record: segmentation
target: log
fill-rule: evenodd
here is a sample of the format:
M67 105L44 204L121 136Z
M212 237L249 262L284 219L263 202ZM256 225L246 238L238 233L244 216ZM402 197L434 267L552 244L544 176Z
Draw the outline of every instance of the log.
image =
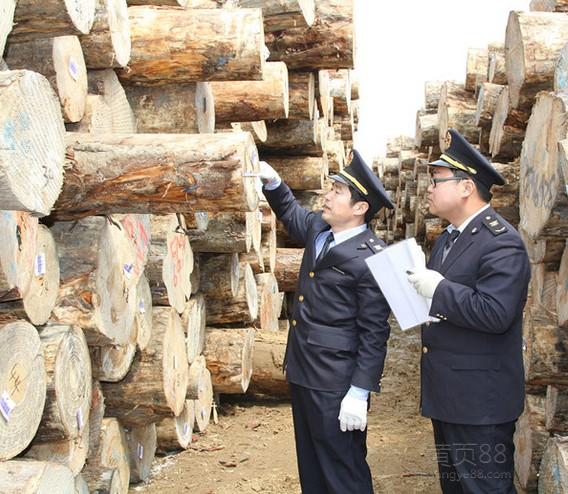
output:
M568 2L565 0L531 0L529 7L531 11L554 12L568 12Z
M262 261L265 267L268 271L272 273L274 271L276 263L276 257L277 237L276 228L273 229L262 234L262 253L263 257Z
M103 69L127 66L130 59L131 46L130 31L130 25L126 0L96 0L94 21L89 34L80 36L86 65L89 69Z
M526 349L524 353L525 377L527 383L537 385L560 384L568 384L568 353L565 348L564 342L568 336L568 327L559 327L554 313L539 305L527 307L524 320L524 337L526 344Z
M152 300L154 305L171 305L181 314L184 310L186 301L191 297L191 285L190 276L193 269L193 253L188 238L185 234L185 219L180 215L171 214L164 216L151 215L151 241L148 265L146 272L152 293Z
M85 101L85 112L82 119L76 123L66 123L66 129L70 132L84 132L98 134L112 133L113 129L112 110L106 102L103 96L88 94Z
M449 128L453 128L462 134L466 140L473 144L479 142L479 129L475 124L476 106L476 102L472 95L466 91L464 85L450 81L446 81L442 87L438 109L439 129L439 146L443 152L446 148L446 133Z
M430 110L437 110L439 105L440 96L442 88L444 81L426 81L424 85L425 109Z
M128 6L143 5L167 6L187 8L216 8L220 5L213 5L217 4L217 0L127 0Z
M252 373L254 338L254 328L228 328L220 329L208 327L206 333L206 342L204 352L208 368L211 373L213 388L216 393L240 394L247 391Z
M331 101L329 82L329 70L319 70L317 73L317 78L315 81L315 96L317 105L316 107L321 115L322 116L327 119L329 116L330 110L330 99Z
M277 248L277 260L274 273L280 290L284 292L295 292L297 288L299 273L304 251L304 248Z
M193 400L186 400L184 408L180 415L166 418L159 423L156 427L157 435L157 448L159 452L166 453L172 451L177 451L188 448L192 441L192 434L195 421L195 404Z
M98 444L92 455L89 455L88 461L82 472L83 476L91 491L111 493L127 493L130 476L130 470L127 445L124 431L117 419L113 418L104 418L102 422Z
M238 122L241 131L250 133L254 139L255 143L258 145L266 141L267 137L267 131L266 122L263 120L259 121L251 122ZM230 124L234 126L234 123Z
M148 345L151 338L152 326L152 312L153 308L152 301L152 295L150 285L146 276L142 274L138 282L136 289L136 302L135 323L136 344L139 349L144 350Z
M465 87L465 91L476 92L478 87L479 86L487 81L488 51L486 48L481 49L479 48L469 48L467 52Z
M55 0L40 3L36 0L18 0L14 14L14 26L9 41L16 41L40 38L52 38L57 36L85 34L89 33L95 18L95 0Z
M481 84L477 100L477 105L475 119L475 125L484 129L490 129L491 127L493 116L497 106L497 102L500 94L506 86L486 82L486 83Z
M89 447L89 424L86 423L81 433L78 437L71 439L64 439L57 441L43 443L39 443L34 440L29 448L25 451L25 457L40 461L48 461L58 463L65 466L70 469L73 475L77 476L83 469L87 458Z
M311 120L314 114L315 98L315 77L313 72L291 72L289 75L289 109L288 118L292 119L307 120Z
M260 242L260 223L257 212L219 212L221 213L211 214L207 231L204 233L199 233L195 235L190 232L189 236L191 240L192 248L197 252L221 253L244 252L248 252L253 246L253 238L256 249Z
M25 69L39 73L46 77L59 98L63 117L66 122L78 122L84 116L87 92L87 72L80 42L77 36L60 36L60 37L41 39L18 43L10 43L5 54L6 63L12 70Z
M223 300L229 300L237 296L239 288L240 271L239 258L237 254L227 254L201 255L202 282L201 285L202 292L208 300L215 298Z
M330 94L333 99L334 117L348 117L351 113L351 88L350 71L346 69L330 72Z
M126 96L135 116L137 123L137 131L141 133L184 133L188 134L201 133L214 133L215 124L216 100L214 100L211 83L198 82L196 83L184 83L161 86L126 86Z
M6 0L1 3L0 9L0 55L4 52L6 44L6 40L13 27L13 21L14 13L16 5L16 0Z
M88 89L90 94L102 96L104 101L110 109L111 115L111 133L137 133L137 127L136 118L126 96L125 91L120 82L114 70L108 69L103 70L88 70ZM80 128L75 130L79 132Z
M28 211L41 216L48 214L60 192L63 181L64 147L64 127L59 103L47 79L39 74L25 70L0 72L0 127L4 129L0 143L0 210ZM21 165L26 162L25 171Z
M345 166L346 158L345 153L345 149L342 141L338 140L330 140L328 139L326 143L326 151L328 162L328 173L337 173L342 170Z
M182 322L186 336L186 346L188 362L191 365L197 357L202 353L205 340L206 316L205 298L200 293L192 296L186 304L186 308L182 314ZM191 376L191 368L190 373Z
M568 492L568 437L552 436L546 444L539 473L538 494L552 493L565 494Z
M566 43L561 50L555 67L554 75L553 88L555 92L566 92L568 89L568 47Z
M401 150L413 150L415 147L415 141L414 137L402 135L387 139L386 150L386 158L398 158Z
M280 120L270 123L267 127L267 141L258 146L261 152L273 154L296 154L309 155L313 153L320 157L323 153L323 148L317 142L317 135L319 123L318 119L315 118L311 120Z
M136 307L136 288L138 280L136 249L126 231L117 220L112 218L90 217L77 222L59 222L54 224L51 229L59 249L60 256L61 282L57 300L53 312L53 320L62 324L77 325L82 328L91 344L124 344L133 340L134 322Z
M41 422L34 440L36 444L67 439L75 439L82 434L85 426L88 422L91 396L91 383L92 379L89 353L85 336L80 328L64 325L50 324L42 327L39 331L47 378L46 383L47 390L45 406Z
M354 5L352 0L317 0L315 8L315 20L311 27L307 28L302 27L292 28L282 32L266 33L265 40L270 53L270 61L284 61L290 70L338 69L345 68L352 68L354 64L355 36L353 18Z
M162 84L176 82L261 80L263 72L264 60L262 54L264 38L262 20L262 13L260 9L236 9L232 10L194 9L183 10L174 8L146 6L129 7L132 46L130 62L128 68L119 70L120 79L129 83Z
M493 197L491 201L492 207L509 222L516 226L519 222L519 212L518 208L519 200L519 176L520 172L518 162L510 163L501 163L493 162L492 164L497 171L505 178L506 182L505 186L495 187L492 191Z
M186 399L197 400L200 396L200 390L207 387L207 381L211 379L209 371L207 369L205 357L203 355L199 355L194 360L190 366L188 381L188 387L186 393Z
M287 183L293 190L307 190L322 189L326 178L329 172L326 155L323 157L295 156L264 156L264 158L278 173L283 181Z
M438 120L437 112L425 113L431 110L418 110L416 120L416 128L415 139L416 147L422 150L430 146L438 145L439 141Z
M0 401L3 418L0 422L0 460L7 460L17 455L25 449L32 440L39 426L46 397L46 374L40 340L35 328L27 322L17 321L0 325L0 348L10 349L0 363L0 387L2 395Z
M239 287L236 295L232 300L211 298L207 300L206 308L207 312L207 324L233 324L237 322L252 322L258 317L258 299L256 283L252 269L249 264L243 263L240 265L239 280Z
M288 336L287 331L271 332L261 331L256 331L255 334L253 364L253 370L250 384L248 392L255 394L263 394L271 396L284 397L289 396L289 387L285 375L283 365L286 346Z
M214 401L212 380L210 371L206 368L204 372L203 386L200 386L198 393L198 398L194 402L194 415L195 419L194 430L199 432L203 432L207 429L209 422Z
M240 81L212 82L211 86L215 103L215 121L221 123L256 121L268 119L288 118L289 109L288 82L288 73L286 65L282 62L265 62L261 80L255 81L244 80Z
M507 76L510 93L510 103L513 108L529 109L534 103L538 92L544 90L552 90L556 63L568 36L568 18L551 13L535 12L520 12L512 11L509 15L506 31L505 45L506 67Z
M104 398L102 391L101 383L97 380L93 378L92 387L92 391L91 404L89 416L89 421L88 456L92 457L100 445L101 429L102 423L105 413L105 407Z
M514 438L515 451L514 456L515 469L517 478L522 488L532 492L537 488L539 466L541 460L546 442L549 436L544 423L544 398L536 395L527 395L525 401L525 408L523 413L519 418L516 427Z
M22 460L12 460L14 461L0 463L0 492L42 493L52 492L73 493L75 484L73 473L66 467L55 462Z
M507 85L507 77L505 63L505 47L503 42L493 42L488 45L488 55L487 78L489 83L504 85Z
M131 427L125 429L125 435L127 450L127 456L129 460L130 482L137 483L144 481L149 477L152 464L157 447L157 436L156 425L152 423L144 425Z
M114 135L69 134L67 140L68 146L68 159L66 165L66 181L53 213L56 219L81 217L86 215L124 212L164 214L171 212L212 211L253 211L256 207L258 198L254 185L256 177L243 177L243 173L255 173L258 166L258 155L252 139L247 133L175 135L162 134Z
M95 342L90 341L89 346L93 375L94 378L102 382L119 382L123 380L129 371L133 363L136 351L136 344L132 342L125 343L120 345L116 344Z
M154 307L152 339L148 347L137 355L127 376L119 383L102 383L107 415L119 418L125 426L143 425L151 422L157 422L173 413L180 414L184 406L188 375L188 363L182 323L174 308L168 307Z
M565 434L568 430L568 387L549 385L547 388L545 406L545 423L547 431L554 433L561 433Z
M89 494L88 484L86 482L81 474L77 474L75 477L75 494Z
M278 284L274 274L268 273L257 274L255 277L257 283L258 301L258 317L255 326L264 331L278 331L278 320L282 308Z
M292 28L306 28L312 25L315 19L315 0L239 0L239 6L243 8L262 8L265 32L281 31Z
M556 305L558 322L561 327L565 327L568 326L568 284L564 281L568 279L568 246L565 246L558 272L558 277L559 281L557 289L556 300Z
M532 238L543 236L550 236L564 238L568 237L568 198L566 194L566 181L561 172L559 162L567 158L564 143L557 143L567 137L566 108L568 97L556 96L552 93L542 93L538 97L528 124L520 161L520 205L521 227Z

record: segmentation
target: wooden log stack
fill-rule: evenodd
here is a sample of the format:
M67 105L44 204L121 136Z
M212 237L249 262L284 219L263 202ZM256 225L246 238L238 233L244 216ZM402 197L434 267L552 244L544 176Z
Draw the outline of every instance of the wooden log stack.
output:
M30 481L40 485L75 483L77 492L127 492L130 484L147 479L155 453L186 449L192 442L192 433L204 433L221 394L248 392L287 395L281 364L287 329L285 299L293 299L301 252L280 231L273 213L256 189L259 159L266 159L279 169L305 206L312 209L325 192L324 181L330 171L340 171L348 162L358 121L359 84L354 72L353 2L332 0L202 0L162 2L147 0L53 0L40 7L32 0L5 1L0 8L0 52L4 53L0 75L0 193L0 345L9 357L0 373L0 462L0 484L25 491ZM25 453L25 465L16 457Z

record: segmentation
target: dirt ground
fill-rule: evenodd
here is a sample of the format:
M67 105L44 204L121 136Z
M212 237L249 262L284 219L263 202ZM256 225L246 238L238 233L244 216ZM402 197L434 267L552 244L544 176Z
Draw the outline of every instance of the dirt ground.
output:
M290 402L254 401L247 397L232 397L221 402L218 425L212 423L203 435L195 435L191 448L181 453L156 459L149 479L145 483L130 487L130 493L158 494L164 492L202 494L299 494ZM393 324L381 394L373 397L368 430L368 460L373 476L375 492L389 494L436 494L440 492L437 482L435 456L430 422L418 415L420 337L418 329L402 332Z

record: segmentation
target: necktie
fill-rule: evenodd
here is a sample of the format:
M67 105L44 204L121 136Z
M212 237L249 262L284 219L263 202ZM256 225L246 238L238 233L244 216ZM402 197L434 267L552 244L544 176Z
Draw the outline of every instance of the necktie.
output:
M330 245L334 240L334 238L333 233L330 232L327 237L321 250L317 257L316 262L316 263L323 259L327 253L330 249Z
M459 229L454 229L450 234L446 241L443 249L442 258L442 263L444 262L446 258L454 244L455 240L459 237L460 233Z

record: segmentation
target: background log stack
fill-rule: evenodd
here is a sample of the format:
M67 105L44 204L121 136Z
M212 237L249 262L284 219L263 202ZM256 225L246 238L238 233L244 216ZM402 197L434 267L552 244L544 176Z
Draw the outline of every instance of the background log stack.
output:
M281 363L288 331L286 306L293 299L301 252L281 231L272 212L256 189L259 158L270 160L310 210L319 207L328 170L339 171L348 163L358 119L359 85L354 73L353 0L249 0L172 2L176 7L149 0L55 0L39 7L35 1L2 2L0 9L0 123L4 130L0 147L0 231L0 345L10 357L0 370L1 458L8 473L0 475L13 488L24 490L32 475L37 483L72 482L94 492L127 492L129 483L147 479L155 453L189 448L193 433L205 432L219 394L254 392L279 396L287 394ZM29 463L21 464L17 457L25 452Z
M425 87L425 105L417 112L415 138L397 137L388 141L385 155L374 159L374 167L398 206L393 215L375 225L375 231L389 242L414 235L428 251L445 226L441 220L430 217L427 207L427 191L429 179L426 163L437 158L445 146L445 130L453 126L488 157L507 180L507 185L494 189L492 206L514 226L518 227L527 247L531 263L532 277L524 318L524 359L527 395L525 409L517 424L515 436L516 476L520 492L565 492L568 467L566 440L568 429L568 325L568 115L568 30L567 2L555 1L532 1L532 12L510 12L503 43L490 43L486 49L468 50L465 84L455 81L426 82Z

